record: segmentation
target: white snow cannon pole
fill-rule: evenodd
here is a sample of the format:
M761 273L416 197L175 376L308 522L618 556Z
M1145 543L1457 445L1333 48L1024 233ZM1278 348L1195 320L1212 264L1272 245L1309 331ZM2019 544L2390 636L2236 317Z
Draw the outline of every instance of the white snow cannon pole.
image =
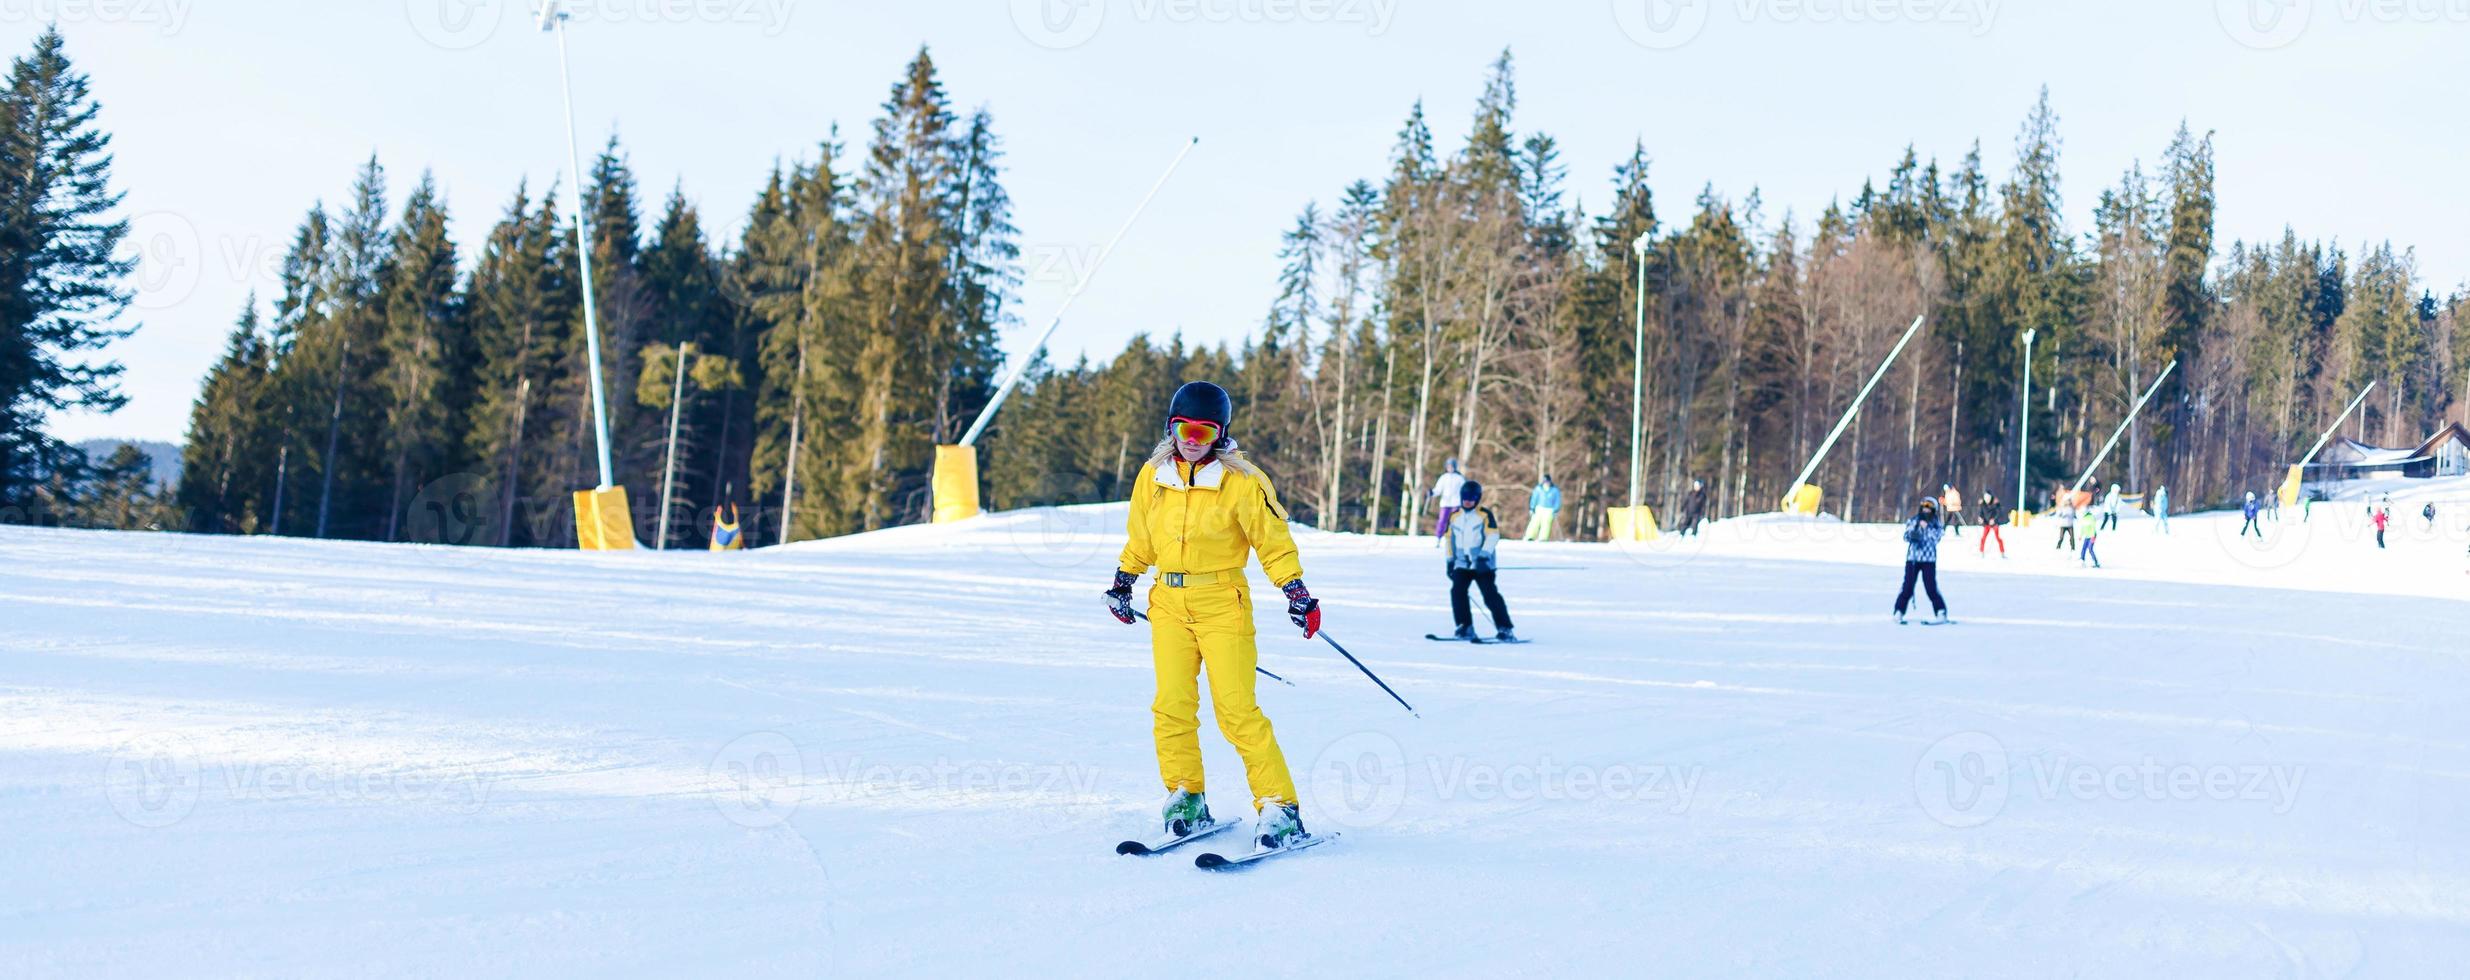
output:
M1791 500L1795 498L1843 432L1853 420L1867 397L1924 322L1926 314L1917 316L1856 397L1790 487L1784 499Z
M2114 431L2091 463L2071 488L2071 492L2080 491L2106 457L2152 396L2175 368L2177 361L2173 360L2148 388L2131 409L2126 418Z
M599 482L594 489L574 492L578 546L581 550L627 550L636 546L633 526L624 488L615 484L613 471L591 257L594 240L582 197L585 174L581 167L576 136L565 30L566 15L557 0L546 0L539 10L538 25L541 31L554 33L558 45L561 91L564 108L572 179L568 189L573 212L586 337L590 402L592 409Z
M2350 403L2294 466L2301 467L2307 465L2348 417L2362 402L2375 386L2376 382L2371 380Z
M1420 718L1420 714L1392 689L1359 660L1355 658L1325 630L1316 634L1357 667L1394 699L1414 717Z
M2275 492L2278 498L2287 503L2295 503L2301 488L2303 469L2321 449L2349 416L2375 387L2377 382L2371 380L2348 405L2303 456L2289 468L2282 484Z
M1090 268L1074 285L1036 342L1021 355L988 403L965 432L958 445L973 446L997 411L1056 330L1070 307L1104 264L1113 251L1198 141L1197 135L1185 145L1102 249Z

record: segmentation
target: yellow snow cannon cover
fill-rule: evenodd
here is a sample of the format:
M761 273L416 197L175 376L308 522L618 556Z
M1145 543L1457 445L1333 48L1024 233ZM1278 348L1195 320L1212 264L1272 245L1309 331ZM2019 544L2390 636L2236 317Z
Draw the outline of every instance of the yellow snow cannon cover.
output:
M636 547L627 495L623 485L576 491L573 495L579 549L584 550L630 550Z
M942 524L976 516L981 512L977 474L977 455L973 445L937 445L935 453L935 464L931 481L933 509L933 523Z
M1651 541L1659 539L1661 535L1651 507L1642 504L1636 507L1614 507L1608 509L1607 532L1611 541Z
M1823 495L1822 488L1813 484L1804 484L1782 501L1783 513L1813 516L1819 514Z
M2294 465L2288 468L2288 472L2284 482L2280 486L2278 492L2281 503L2285 505L2297 505L2301 491L2302 467Z

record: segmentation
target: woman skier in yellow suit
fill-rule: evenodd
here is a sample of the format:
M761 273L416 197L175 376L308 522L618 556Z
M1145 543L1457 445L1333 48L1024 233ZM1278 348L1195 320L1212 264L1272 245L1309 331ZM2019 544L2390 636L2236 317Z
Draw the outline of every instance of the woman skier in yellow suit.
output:
M1198 728L1199 676L1205 667L1218 727L1244 761L1257 818L1253 839L1262 848L1279 848L1304 835L1296 790L1270 722L1255 703L1256 635L1244 567L1249 552L1286 595L1289 619L1309 637L1319 629L1319 604L1304 587L1297 551L1270 479L1238 452L1228 433L1232 411L1227 393L1214 383L1190 382L1177 389L1170 407L1167 436L1133 481L1125 546L1107 598L1110 612L1126 625L1135 622L1131 586L1153 565L1160 571L1148 606L1157 683L1153 704L1154 732L1162 779L1169 794L1163 815L1166 833L1179 837L1214 824L1206 806Z

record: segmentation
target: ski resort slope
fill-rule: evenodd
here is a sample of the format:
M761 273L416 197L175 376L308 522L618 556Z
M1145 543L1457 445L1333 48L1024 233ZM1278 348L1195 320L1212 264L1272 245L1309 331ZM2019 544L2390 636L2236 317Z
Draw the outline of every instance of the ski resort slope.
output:
M1305 568L1332 632L1421 712L1413 718L1321 642L1296 637L1254 572L1264 666L1294 682L1260 689L1325 846L1233 874L1196 871L1189 851L1142 859L1111 852L1156 819L1147 631L1115 624L1098 601L1121 534L1121 507L1042 509L745 553L586 554L0 528L0 975L937 976L2419 977L2457 975L2470 952L2470 751L2460 543L2431 540L2378 555L2320 508L2289 562L2221 550L2220 515L2177 519L2168 545L2136 523L2102 538L2110 572L2058 561L2044 526L2017 532L2008 561L1949 552L1942 577L1959 624L1894 626L1895 529L1740 519L1655 545L1507 544L1501 580L1526 646L1474 646L1421 640L1448 625L1441 559L1428 540L1299 533ZM1205 717L1203 740L1218 814L1247 817L1240 765Z

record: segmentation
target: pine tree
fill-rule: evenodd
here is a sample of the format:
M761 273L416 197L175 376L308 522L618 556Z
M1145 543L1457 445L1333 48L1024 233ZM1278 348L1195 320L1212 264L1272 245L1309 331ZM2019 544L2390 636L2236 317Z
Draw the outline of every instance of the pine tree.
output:
M265 416L271 355L252 292L236 322L223 357L210 372L193 409L183 454L182 479L176 495L186 528L197 531L216 533L255 533L265 526L273 469L273 436Z
M465 419L469 407L471 360L458 290L456 246L447 236L448 212L437 199L433 180L425 173L408 200L389 249L390 262L382 276L383 333L379 339L385 366L380 382L385 390L385 448L389 456L390 488L383 540L398 541L408 495L420 484L454 469L460 457L459 441L448 425Z
M121 197L110 189L110 136L98 127L99 110L84 75L72 65L57 28L46 28L28 55L14 60L0 104L0 509L34 504L34 488L52 470L72 470L79 464L69 447L43 433L45 415L66 408L110 413L126 402L114 384L123 370L118 362L81 356L131 334L136 327L114 325L132 296L122 283L135 262L118 256L128 224L111 216Z

